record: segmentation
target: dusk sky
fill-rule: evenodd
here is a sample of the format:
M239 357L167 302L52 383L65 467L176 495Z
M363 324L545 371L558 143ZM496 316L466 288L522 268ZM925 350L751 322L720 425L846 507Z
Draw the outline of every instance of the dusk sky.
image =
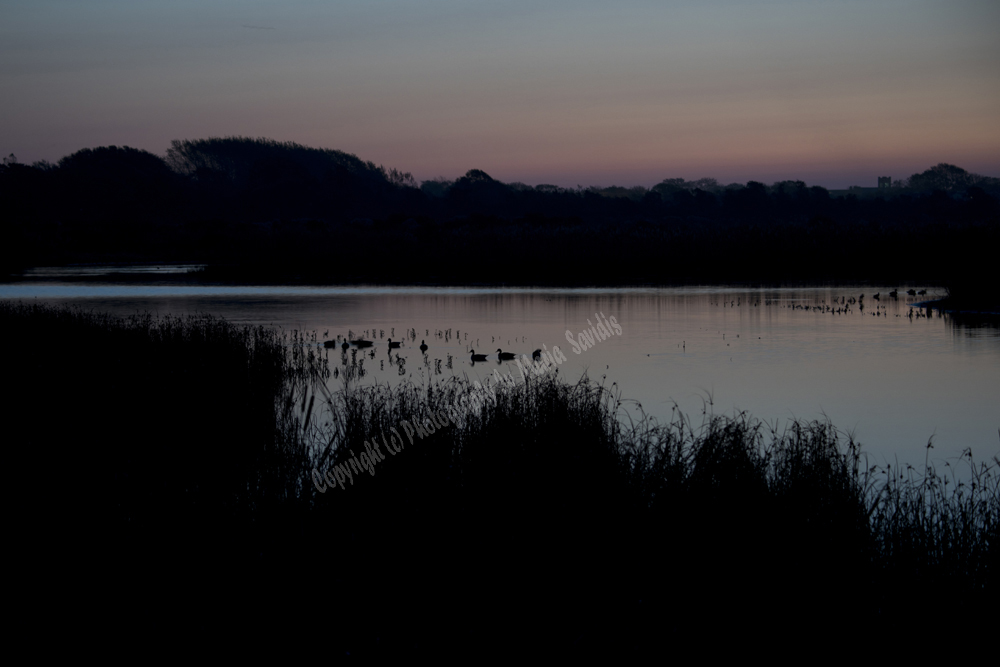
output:
M723 183L796 179L833 188L854 184L874 186L878 175L902 178L944 161L993 177L1000 171L1000 1L984 0L658 2L384 0L350 3L325 0L248 1L0 0L0 154L14 153L21 162L54 161L85 146L128 145L163 155L172 140L242 135L342 150L423 179L458 176L475 167L501 180L564 185L652 185L666 178L716 177Z

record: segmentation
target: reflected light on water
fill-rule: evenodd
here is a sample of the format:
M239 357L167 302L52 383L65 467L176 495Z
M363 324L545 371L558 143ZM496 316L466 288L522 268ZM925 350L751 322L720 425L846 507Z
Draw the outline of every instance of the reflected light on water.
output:
M893 287L850 286L838 287L754 288L703 287L611 289L508 289L502 288L231 286L188 284L123 284L26 281L0 286L0 298L41 300L126 315L141 311L176 315L210 313L237 322L316 332L316 342L362 336L375 342L372 348L343 355L339 347L325 350L331 364L340 368L345 358L365 359L364 382L432 381L455 375L483 379L496 369L519 376L515 362L496 360L496 350L530 355L537 348L559 346L568 359L557 371L568 382L586 375L609 386L615 382L624 399L636 400L643 411L665 421L676 405L697 424L706 410L728 414L742 410L764 420L829 419L841 430L851 431L877 460L923 462L928 439L933 438L933 457L940 461L956 458L969 446L979 462L1000 455L1000 382L1000 328L998 324L913 308L916 298L886 296ZM623 332L577 354L565 336L575 338L598 319L595 314L616 318ZM487 362L471 362L471 350L488 355ZM388 350L388 338L405 341L399 349ZM422 339L429 345L426 355L418 349ZM933 288L921 301L936 297Z

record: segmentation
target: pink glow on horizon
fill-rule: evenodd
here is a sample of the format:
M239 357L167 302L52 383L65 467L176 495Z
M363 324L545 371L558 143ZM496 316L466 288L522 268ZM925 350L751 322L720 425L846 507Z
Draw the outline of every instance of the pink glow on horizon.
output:
M389 0L358 6L300 1L247 3L226 10L186 0L156 5L109 0L99 5L67 2L51 13L47 0L9 2L0 32L0 151L26 162L58 159L87 146L128 145L163 155L172 140L236 135L261 137L347 151L372 162L412 172L417 179L455 178L476 167L503 181L562 185L652 185L665 178L713 177L724 183L794 179L833 188L872 183L879 174L901 179L944 161L983 175L1000 176L1000 51L1000 5L982 0L912 0L701 3L682 0L667 5L628 0L613 9L597 2L512 2L499 6L477 1L437 0L422 5Z

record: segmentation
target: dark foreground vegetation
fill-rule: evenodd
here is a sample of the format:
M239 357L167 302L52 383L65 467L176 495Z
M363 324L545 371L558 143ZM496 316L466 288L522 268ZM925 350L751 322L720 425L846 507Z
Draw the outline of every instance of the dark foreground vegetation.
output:
M1000 179L976 175L943 163L879 191L840 196L800 181L723 185L708 177L693 182L671 177L654 186L567 188L499 182L477 168L454 180L415 181L411 176L340 152L260 139L228 138L174 142L165 159L141 150L115 146L81 150L53 164L24 165L9 157L0 168L1 273L12 274L31 266L107 262L193 262L210 264L203 278L220 281L595 285L771 281L869 281L890 285L917 281L995 295L997 286L992 254L1000 244Z
M62 627L103 643L119 636L222 637L237 631L255 642L287 634L332 656L398 652L436 655L469 649L474 656L544 647L565 653L672 656L681 647L787 650L803 639L846 648L957 630L971 641L984 641L995 617L1000 489L997 463L973 464L954 477L920 467L869 468L858 446L828 424L796 423L780 431L746 416L710 417L698 428L679 417L672 424L620 423L617 395L589 381L570 386L548 376L494 392L496 397L411 441L402 422L417 424L469 394L469 383L457 379L431 387L359 388L328 394L326 352L311 336L235 326L216 319L117 318L91 313L3 302L0 323L5 350L4 380L12 394L3 404L17 572L31 582L24 613L66 614ZM377 442L384 459L340 488L319 489L312 478L368 451L364 441ZM400 451L389 452L394 428Z

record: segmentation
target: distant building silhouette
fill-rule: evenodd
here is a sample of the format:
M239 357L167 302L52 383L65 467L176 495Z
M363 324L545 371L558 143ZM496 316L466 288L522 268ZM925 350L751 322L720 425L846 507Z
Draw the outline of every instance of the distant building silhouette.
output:
M890 176L881 176L877 178L877 187L851 186L846 189L839 189L829 190L830 197L844 197L852 195L862 199L867 198L878 197L892 194L892 181Z

